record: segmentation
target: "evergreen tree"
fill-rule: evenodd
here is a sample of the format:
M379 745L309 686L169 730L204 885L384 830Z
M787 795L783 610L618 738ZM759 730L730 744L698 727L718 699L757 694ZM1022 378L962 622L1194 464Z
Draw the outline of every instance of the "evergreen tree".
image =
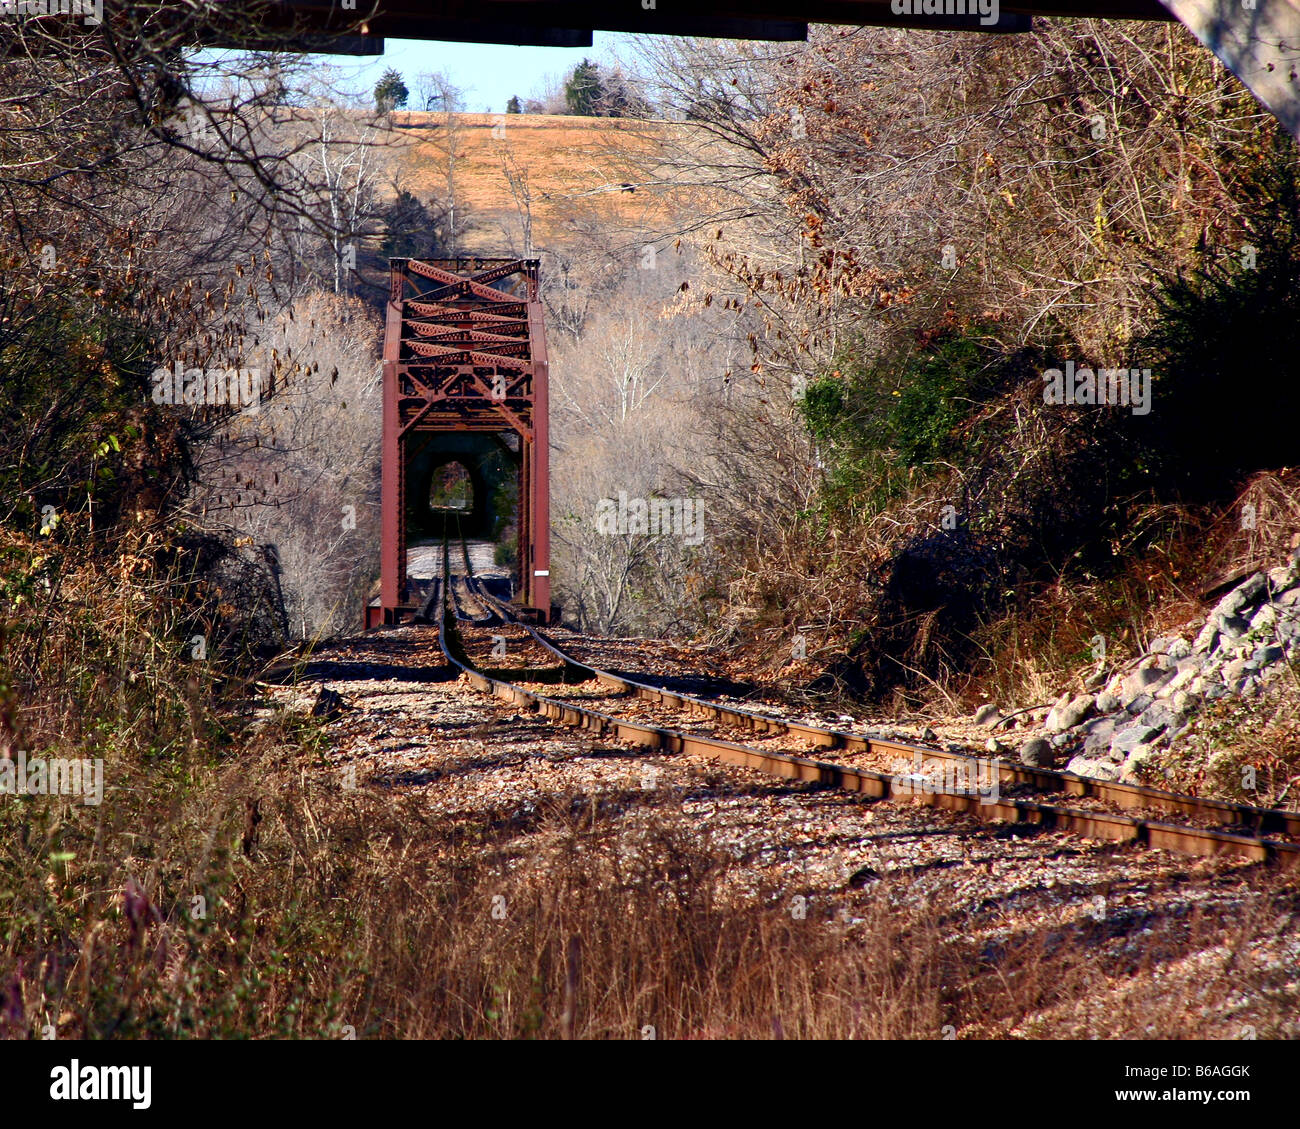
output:
M604 93L598 65L585 58L576 67L565 84L565 97L570 113L577 116L596 116L599 112Z
M1159 279L1154 297L1157 315L1150 330L1135 342L1135 353L1152 371L1154 410L1149 418L1132 420L1159 456L1159 465L1184 498L1219 497L1252 471L1300 463L1300 437L1293 410L1269 410L1292 402L1300 368L1300 151L1291 139L1281 136L1269 143L1243 146L1233 158L1243 170L1240 194L1243 228L1240 242L1205 247L1199 263L1179 268Z
M521 113L521 107L520 100L517 96L511 96L506 105L506 114L516 114Z
M381 113L390 111L398 107L406 106L409 96L409 91L400 73L395 69L389 68L380 79L374 89L374 97L376 108Z

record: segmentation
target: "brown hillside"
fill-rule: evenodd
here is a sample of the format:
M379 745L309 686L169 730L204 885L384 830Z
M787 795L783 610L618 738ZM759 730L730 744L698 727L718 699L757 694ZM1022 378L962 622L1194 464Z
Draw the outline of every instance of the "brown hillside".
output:
M395 130L409 143L394 149L389 159L392 173L402 186L422 197L445 197L449 146L454 146L457 199L467 204L474 228L466 234L463 251L486 254L521 250L521 206L513 194L505 172L507 162L524 171L531 198L534 247L564 243L593 228L605 232L642 230L662 218L662 204L653 190L636 183L635 154L642 149L646 123L614 119L548 115L451 114L432 112L394 113ZM620 188L626 183L635 185L633 192Z

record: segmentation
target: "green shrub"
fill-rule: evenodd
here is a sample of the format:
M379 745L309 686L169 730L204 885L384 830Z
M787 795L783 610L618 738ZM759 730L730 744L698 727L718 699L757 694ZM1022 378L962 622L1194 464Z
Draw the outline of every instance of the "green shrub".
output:
M877 512L940 461L959 461L978 444L978 437L962 426L985 402L1030 371L1029 354L1006 355L989 347L976 327L935 338L927 346L867 358L857 343L844 351L833 372L809 383L801 403L803 418L824 466L824 503L834 511Z
M1253 471L1300 462L1300 439L1290 407L1300 370L1300 163L1294 143L1283 138L1271 151L1245 158L1254 162L1242 201L1245 227L1240 245L1206 249L1198 267L1162 279L1154 297L1158 313L1153 329L1134 345L1141 364L1152 369L1152 412L1133 424L1136 434L1151 450L1163 490L1193 501L1230 495L1237 482Z

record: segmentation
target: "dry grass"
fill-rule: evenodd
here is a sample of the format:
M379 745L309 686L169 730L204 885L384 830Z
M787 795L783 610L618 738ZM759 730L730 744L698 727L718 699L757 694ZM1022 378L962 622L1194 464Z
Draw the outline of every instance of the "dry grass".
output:
M955 688L965 703L987 700L1024 705L1050 702L1065 690L1080 688L1084 676L1096 668L1092 643L1098 634L1106 640L1104 669L1111 672L1143 654L1152 637L1172 632L1196 632L1218 593L1205 591L1208 584L1283 564L1300 539L1300 471L1285 470L1254 475L1232 501L1220 507L1187 508L1169 505L1146 507L1135 516L1126 541L1111 545L1115 558L1124 564L1112 575L1091 580L1077 576L1050 586L1011 613L985 626L977 635L983 658Z
M773 542L767 560L775 565L763 575L750 571L738 582L732 608L780 622L757 630L759 645L745 655L754 668L788 689L814 681L820 671L849 670L867 654L883 650L909 674L911 685L892 702L895 714L964 713L986 700L1011 708L1048 704L1068 688L1077 691L1099 665L1094 650L1097 635L1105 640L1103 668L1108 674L1141 656L1155 635L1197 629L1218 592L1206 593L1206 585L1282 564L1300 542L1300 471L1286 470L1254 475L1232 501L1216 506L1149 505L1135 509L1125 531L1108 545L1108 556L1119 565L1102 576L1074 566L1053 583L1032 585L1014 596L1010 609L975 626L959 662L945 652L954 643L945 608L892 618L883 634L876 618L879 593L903 538L929 526L952 487L941 481L928 482L856 528L832 518L817 542ZM789 609L808 638L806 662L789 660Z
M668 790L549 795L545 802L435 815L418 790L371 782L346 791L321 729L304 714L281 711L253 730L228 709L218 714L169 639L163 585L142 565L94 585L90 566L67 579L78 603L42 606L46 642L30 679L12 648L5 654L25 748L103 756L110 793L98 808L69 797L0 797L0 1031L13 1038L184 1037L358 1037L499 1038L914 1038L1088 1035L1222 1036L1244 1022L1266 1035L1294 1033L1294 983L1276 975L1276 943L1296 913L1295 885L1277 878L1229 876L1221 896L1199 911L1192 896L1149 914L1037 924L1032 917L1012 919L993 947L969 926L983 911L947 889L924 904L902 902L868 886L813 899L805 921L790 915L788 888L760 879ZM65 711L64 686L98 686L85 710ZM9 604L9 646L36 623Z
M930 903L901 909L866 891L854 896L852 928L833 920L794 921L779 890L734 891L735 860L669 803L628 820L618 802L560 795L530 814L507 810L432 821L417 797L364 788L345 794L335 779L278 743L290 734L279 728L243 754L239 766L212 770L183 785L135 778L133 798L96 818L69 808L30 822L21 866L6 866L9 933L4 962L9 1035L21 1037L57 1021L59 1037L340 1037L351 1027L359 1037L488 1038L942 1038L948 1025L962 1036L1219 1036L1234 1022L1249 1022L1263 1034L1283 1034L1295 1004L1286 983L1244 1011L1238 1000L1277 978L1252 956L1295 900L1285 888L1254 892L1239 919L1218 911L1026 931L994 949L959 939L970 907ZM1159 983L1186 974L1194 984L1198 1008L1171 1004ZM1150 927L1135 955L1100 952L1108 935L1132 936ZM186 913L196 892L207 897L207 917L196 922ZM76 853L76 861L53 863L57 852Z
M394 114L394 125L405 144L385 152L393 176L419 197L446 193L448 147L454 147L456 195L467 208L473 227L466 235L465 253L504 254L507 241L503 233L518 234L519 205L502 170L506 158L526 171L531 198L534 240L540 247L568 244L587 230L619 231L635 226L653 229L664 221L664 205L655 192L643 185L634 192L621 191L618 185L638 181L638 153L647 147L640 133L652 127L609 118L585 118L563 115L504 115L463 113L451 115L454 141L448 141L447 114L436 112L401 112Z

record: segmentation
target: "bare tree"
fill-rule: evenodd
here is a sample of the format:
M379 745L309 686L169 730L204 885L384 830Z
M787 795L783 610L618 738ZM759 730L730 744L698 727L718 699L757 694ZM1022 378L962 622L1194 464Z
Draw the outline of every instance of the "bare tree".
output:
M506 180L516 207L520 243L518 244L520 257L529 258L533 257L533 220L532 207L533 197L527 168L517 159L507 140L502 138L502 173Z
M374 152L379 136L378 126L365 120L361 122L323 91L307 110L315 143L300 154L298 161L303 178L314 186L322 209L327 218L326 231L330 250L334 293L347 293L350 274L356 268L357 241L372 230L376 216L375 187L382 172Z
M463 90L453 82L446 71L430 71L418 74L413 82L415 96L419 109L426 111L440 111L444 113L458 113L464 111L464 97Z
M199 452L198 483L189 502L189 518L201 527L230 529L236 535L276 547L291 632L305 638L336 633L356 625L366 586L377 567L380 427L379 320L358 300L321 293L300 299L249 337L246 358L262 372L277 372L280 391L273 403L242 411Z

